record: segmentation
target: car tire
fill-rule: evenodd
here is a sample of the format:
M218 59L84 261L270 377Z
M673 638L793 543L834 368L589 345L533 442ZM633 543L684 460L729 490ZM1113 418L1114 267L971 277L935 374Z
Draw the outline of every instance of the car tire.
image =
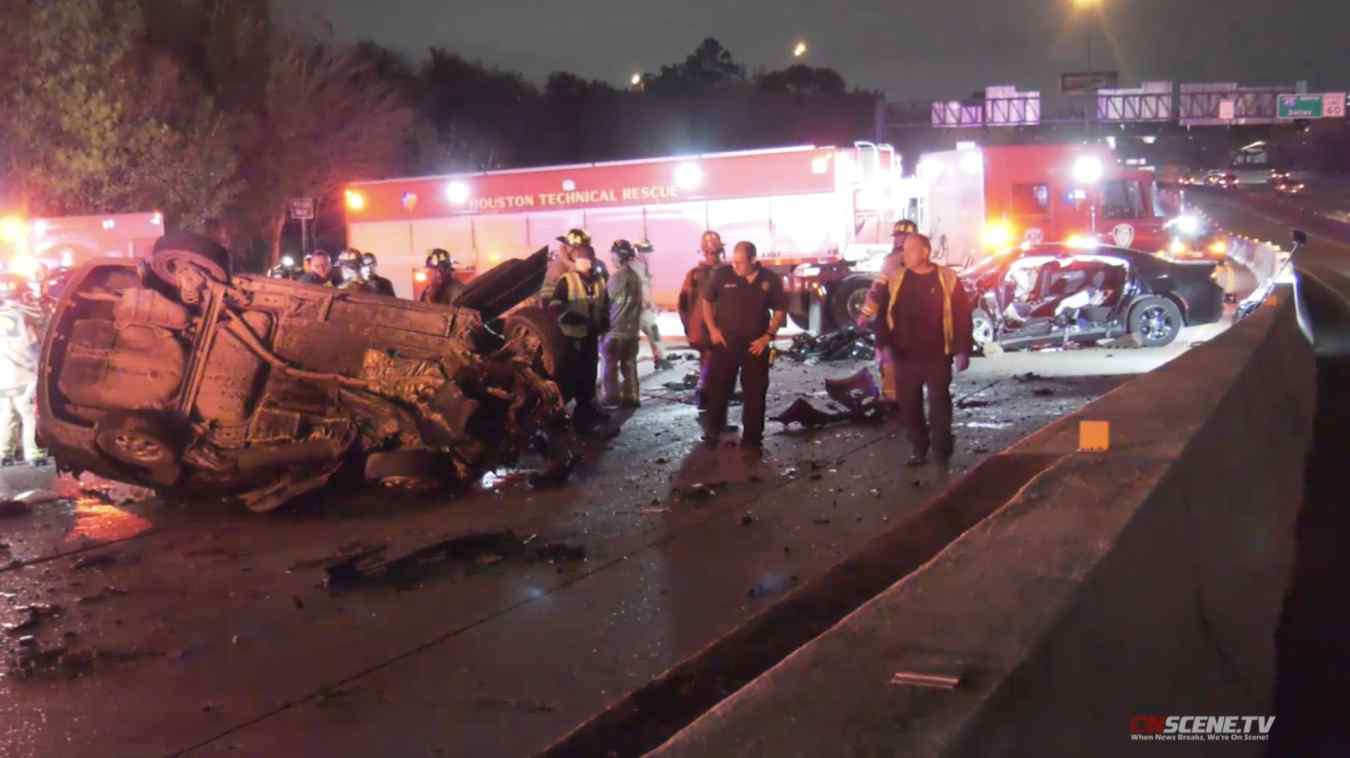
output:
M1129 331L1143 347L1160 347L1169 344L1175 340L1184 324L1180 308L1167 298L1153 297L1144 299L1131 308L1129 318Z
M838 329L857 324L868 293L872 285L872 278L854 275L846 277L832 288L829 295L829 311L834 327Z
M453 470L449 456L440 451L424 450L405 450L375 453L367 457L364 469L365 480L381 483L388 488L414 490L433 488L444 483L449 472Z
M214 240L196 233L184 231L174 231L166 234L155 242L150 259L150 266L154 273L169 284L177 284L176 269L180 263L191 263L202 269L212 278L223 283L228 283L230 279L231 264L228 251Z
M558 371L563 364L566 353L565 339L558 327L543 308L527 307L511 313L504 321L503 333L508 343L520 339L523 349L537 368L541 368L547 376L556 380L559 376Z
M810 331L810 323L809 314L801 314L793 311L789 311L788 316L791 324L799 330L806 331Z
M972 341L976 351L982 353L988 349L990 345L994 343L994 322L987 312L981 308L977 308L972 314Z
M95 443L102 452L119 462L147 469L156 470L174 466L178 463L181 451L174 434L167 423L145 415L126 413L111 413L98 420L95 430Z

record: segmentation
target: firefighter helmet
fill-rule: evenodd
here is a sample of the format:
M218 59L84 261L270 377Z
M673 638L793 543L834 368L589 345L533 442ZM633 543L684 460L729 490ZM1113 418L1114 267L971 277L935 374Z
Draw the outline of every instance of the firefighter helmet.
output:
M634 244L634 248L637 253L648 254L654 252L654 245L648 240L644 239Z
M610 251L618 260L623 261L630 260L635 257L637 253L632 243L625 239L619 239L614 242Z
M425 264L427 268L439 268L450 269L454 266L449 252L443 249L438 248L430 251L426 259Z
M901 219L894 224L893 231L893 236L897 236L903 234L913 234L918 233L918 229L917 225L914 221L907 219Z
M361 255L354 249L349 248L343 250L337 257L336 263L340 266L351 266L357 268L361 265Z
M578 247L584 245L589 245L592 241L590 235L583 230L578 228L574 228L569 230L566 234L557 238L557 241L572 247Z

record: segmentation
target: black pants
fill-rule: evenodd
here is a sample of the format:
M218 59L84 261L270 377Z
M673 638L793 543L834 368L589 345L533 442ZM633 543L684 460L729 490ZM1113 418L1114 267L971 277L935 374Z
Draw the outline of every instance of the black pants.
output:
M927 455L931 443L939 457L950 458L954 448L952 428L952 401L950 389L952 378L952 362L950 357L920 358L899 355L895 360L894 369L896 388L896 398L899 408L901 422L905 427L914 452L921 455ZM924 417L924 390L926 386L928 418Z
M599 360L599 336L592 335L584 338L567 338L568 352L566 363L566 387L576 401L575 412L584 413L594 410Z
M706 383L704 389L708 411L705 420L705 434L714 435L722 431L726 425L728 405L739 374L743 398L742 429L742 444L757 445L762 443L770 365L768 349L756 357L749 352L749 342L729 340L727 348L715 347L708 351Z

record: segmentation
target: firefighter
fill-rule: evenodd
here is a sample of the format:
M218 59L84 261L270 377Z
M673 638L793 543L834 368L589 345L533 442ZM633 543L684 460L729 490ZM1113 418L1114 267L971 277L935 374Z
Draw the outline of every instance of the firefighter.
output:
M647 336L653 359L654 369L658 371L670 369L674 365L665 358L658 326L653 293L653 278L650 265L649 257L654 251L652 244L645 239L633 245L637 254L633 262L633 268L638 274L643 284L643 306L639 327L641 334Z
M724 248L720 235L714 231L706 231L701 238L700 245L701 261L686 274L678 299L678 309L690 347L698 351L700 367L695 396L700 411L707 409L704 388L707 380L709 351L712 346L704 322L701 295L704 286L715 271L723 266L722 259Z
M756 246L743 240L735 246L731 267L719 267L706 281L701 294L703 314L712 347L705 393L708 397L708 411L704 427L704 441L715 446L726 425L727 408L739 374L744 399L743 403L741 447L756 455L761 454L772 342L786 319L787 300L781 278L758 264Z
M300 274L297 270L295 259L289 255L285 255L278 264L269 269L268 274L269 278L290 279L296 279Z
M607 284L609 328L602 345L603 370L601 404L635 408L640 405L637 360L642 313L644 304L642 279L632 265L638 253L628 240L619 239L610 248L615 264L614 274Z
M356 251L350 248L341 252L338 256L334 280L338 289L361 291L370 291L371 289L361 276L361 255Z
M446 250L437 248L431 251L425 261L427 276L427 285L418 298L419 302L453 305L464 290L465 285L457 280L453 274L453 260Z
M917 225L912 220L902 219L893 225L893 247L891 252L883 259L879 275L870 288L860 315L858 326L865 329L873 327L873 321L883 309L887 298L889 278L902 266L904 243L909 234L918 234ZM878 340L876 348L876 357L882 381L882 405L893 409L896 401L895 387L894 364L888 346Z
M7 301L0 310L0 451L5 465L12 465L19 459L18 446L22 440L24 460L31 465L39 464L43 458L36 441L36 392L38 355L40 348L39 332L30 322L26 309L17 301Z
M558 252L551 258L547 269L544 283L540 293L541 305L548 306L559 281L567 273L573 270L573 253L577 247L591 244L591 238L583 229L573 228L564 235L556 238L560 245Z
M915 466L925 464L931 445L939 463L946 465L953 453L951 385L954 367L957 372L967 370L972 347L972 307L954 270L931 262L931 241L924 235L909 233L903 243L903 265L889 278L885 304L875 323L878 344L888 344L894 361L896 394L901 422L906 429L913 452L906 465ZM924 418L924 392L927 388L928 419Z
M563 275L550 297L550 310L557 318L560 329L569 347L559 378L577 401L572 417L576 426L583 427L609 419L595 407L595 396L599 356L599 339L609 328L608 298L604 282L594 272L595 253L591 245L579 245L572 250L574 270Z
M367 252L362 255L362 261L361 272L364 279L370 286L375 293L392 297L396 297L396 293L390 280L378 275L377 271L378 261L374 254Z
M309 255L306 259L309 268L308 272L302 275L299 280L302 283L323 286L334 286L332 273L332 260L325 251L317 250Z

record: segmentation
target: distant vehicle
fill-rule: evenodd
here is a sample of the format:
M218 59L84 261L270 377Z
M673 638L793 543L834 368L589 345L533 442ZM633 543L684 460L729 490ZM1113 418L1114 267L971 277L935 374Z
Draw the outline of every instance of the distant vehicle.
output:
M1221 261L1227 258L1229 251L1229 244L1227 235L1221 233L1209 218L1198 212L1189 212L1178 216L1169 221L1165 227L1171 237L1166 246L1158 251L1159 255L1172 260L1182 260Z
M1224 173L1218 177L1217 186L1222 189L1237 189L1240 183L1238 176L1232 173Z
M1284 176L1272 183L1272 189L1277 193L1285 195L1297 195L1306 193L1306 183Z
M980 346L995 344L1006 350L1082 344L1133 334L1143 346L1156 347L1174 342L1182 327L1218 321L1223 312L1223 290L1214 280L1216 265L1212 262L1174 262L1141 252L1112 247L1049 245L1009 251L962 273L961 281L977 306L974 313L975 341Z
M508 310L539 291L547 264L547 250L494 267L468 287L456 307L433 305L255 275L231 275L220 265L225 252L208 239L178 233L170 245L157 246L149 260L101 259L75 269L54 309L42 351L38 393L40 438L62 468L200 497L218 495L264 512L323 485L343 470L389 486L415 486L470 477L483 466L502 465L561 422L563 397L553 380L564 343L556 325L538 309Z

